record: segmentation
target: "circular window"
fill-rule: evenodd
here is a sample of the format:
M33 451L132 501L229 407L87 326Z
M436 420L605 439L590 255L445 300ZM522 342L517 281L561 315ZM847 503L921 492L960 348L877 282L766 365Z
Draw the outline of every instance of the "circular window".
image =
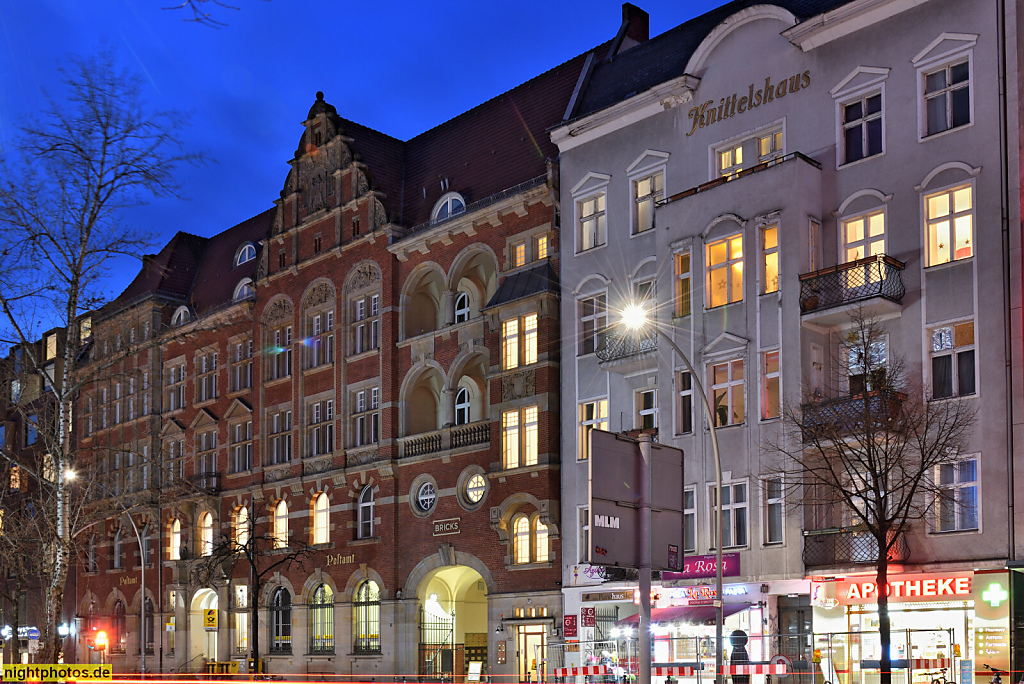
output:
M433 507L436 501L436 492L433 482L425 482L418 488L417 499L417 503L422 511L430 511Z
M485 478L480 474L476 474L471 477L467 483L465 493L467 500L473 504L479 503L482 499L486 491L487 486Z

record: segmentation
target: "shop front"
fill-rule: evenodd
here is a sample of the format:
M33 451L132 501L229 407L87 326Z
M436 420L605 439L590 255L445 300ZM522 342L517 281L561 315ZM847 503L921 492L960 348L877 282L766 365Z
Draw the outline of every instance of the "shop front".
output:
M1009 576L1005 570L890 574L887 589L891 632L890 649L894 683L915 684L932 681L942 674L959 684L970 684L990 675L989 666L1005 672L1010 668ZM812 581L810 590L815 630L814 641L816 667L826 680L846 684L871 684L878 681L881 648L877 602L879 591L871 575L857 575Z

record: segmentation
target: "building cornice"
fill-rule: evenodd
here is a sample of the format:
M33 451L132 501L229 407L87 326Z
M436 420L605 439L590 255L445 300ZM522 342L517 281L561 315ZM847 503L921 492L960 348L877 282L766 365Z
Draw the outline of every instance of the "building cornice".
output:
M930 0L855 0L829 12L823 13L796 25L782 33L791 43L806 52L870 26L884 21L929 1Z

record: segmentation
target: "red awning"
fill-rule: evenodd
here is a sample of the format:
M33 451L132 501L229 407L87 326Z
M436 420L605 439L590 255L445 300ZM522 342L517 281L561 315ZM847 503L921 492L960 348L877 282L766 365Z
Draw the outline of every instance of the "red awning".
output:
M678 622L696 624L712 622L717 618L714 605L697 605L693 606L678 605L661 608L652 608L652 623ZM750 607L749 603L730 604L723 604L723 617L727 617ZM638 613L617 621L618 625L638 624L640 615Z

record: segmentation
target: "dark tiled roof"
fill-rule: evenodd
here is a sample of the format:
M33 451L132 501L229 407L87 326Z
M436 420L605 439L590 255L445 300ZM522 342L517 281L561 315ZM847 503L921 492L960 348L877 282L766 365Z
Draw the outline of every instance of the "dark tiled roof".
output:
M237 284L244 278L253 278L259 261L260 241L268 236L276 209L272 208L210 238L205 247L188 302L199 315L230 302ZM236 267L233 260L239 247L246 242L251 242L257 248L257 258Z
M606 108L672 79L683 75L688 61L703 40L715 27L732 14L753 5L773 4L788 10L799 19L807 19L848 3L852 0L773 0L767 4L764 0L733 0L733 1L688 21L646 42L633 47L615 56L613 60L596 64L571 118L579 118Z
M558 292L558 278L548 260L529 268L513 273L504 278L485 308L494 307L543 292Z
M147 255L143 257L143 266L133 281L111 305L118 308L150 295L155 294L183 301L188 297L194 280L196 269L201 258L203 249L208 239L180 231L155 255Z

